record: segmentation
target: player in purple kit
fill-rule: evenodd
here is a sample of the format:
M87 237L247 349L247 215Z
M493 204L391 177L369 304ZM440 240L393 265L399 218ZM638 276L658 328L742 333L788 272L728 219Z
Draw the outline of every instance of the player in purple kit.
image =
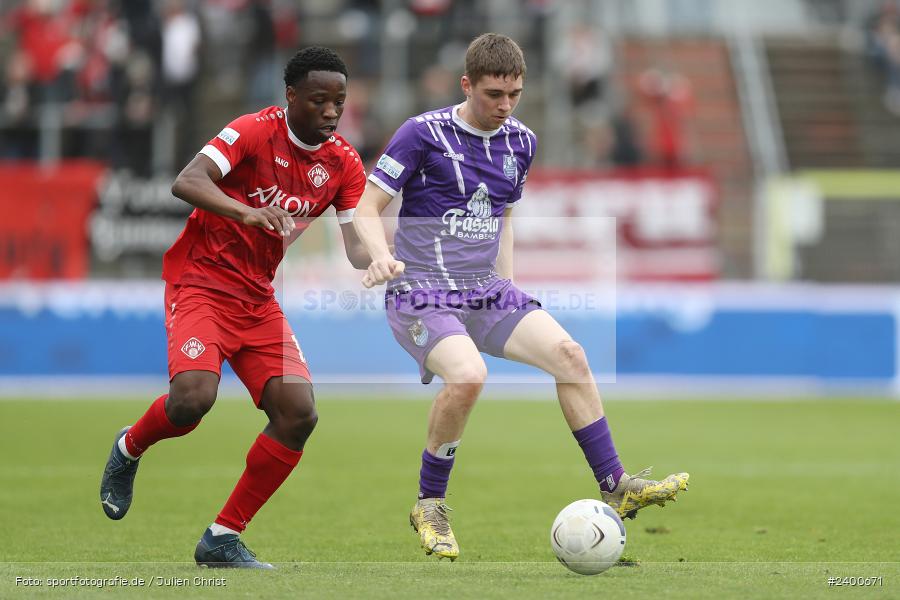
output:
M512 284L513 232L509 215L519 200L538 144L533 131L511 116L520 98L526 69L521 48L507 36L489 33L476 38L468 48L461 84L465 102L408 119L395 133L373 171L354 217L354 226L373 260L363 281L366 287L388 282L385 305L393 335L418 363L424 384L437 374L444 382L429 415L427 446L423 451L418 500L409 517L426 553L455 560L460 550L449 524L445 495L456 452L465 424L486 380L487 372L481 352L535 366L554 376L562 412L596 477L603 500L623 516L634 517L638 510L651 504L663 504L688 487L688 473L673 474L660 481L642 479L648 472L626 475L614 447L598 391L583 349L536 300ZM403 196L393 256L388 246L380 214L400 190Z

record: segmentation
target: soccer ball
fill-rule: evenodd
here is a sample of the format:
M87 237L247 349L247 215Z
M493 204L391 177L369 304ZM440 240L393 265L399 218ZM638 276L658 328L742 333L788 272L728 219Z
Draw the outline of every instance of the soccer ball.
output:
M582 499L574 502L563 508L553 523L550 534L551 547L560 562L574 572L585 575L598 574L608 569L617 562L624 550L626 539L626 534L623 522L613 509L603 502L593 499Z

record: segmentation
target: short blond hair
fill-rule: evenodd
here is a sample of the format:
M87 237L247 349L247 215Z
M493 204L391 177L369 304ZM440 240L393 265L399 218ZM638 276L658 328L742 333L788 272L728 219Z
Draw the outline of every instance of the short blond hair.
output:
M517 43L507 36L495 33L486 33L479 36L471 42L466 52L465 65L465 73L473 85L477 83L482 76L510 77L515 78L526 75L526 66L523 52Z

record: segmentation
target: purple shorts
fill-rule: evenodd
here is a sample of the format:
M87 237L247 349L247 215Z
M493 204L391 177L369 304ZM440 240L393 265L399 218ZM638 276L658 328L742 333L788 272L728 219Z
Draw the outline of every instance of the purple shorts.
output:
M518 322L530 311L540 308L540 303L534 298L513 285L510 280L498 278L484 286L466 290L415 289L410 291L389 291L385 298L387 317L395 338L419 365L422 383L429 384L435 375L426 369L425 364L428 354L440 340L452 335L468 335L480 351L502 358L504 346Z

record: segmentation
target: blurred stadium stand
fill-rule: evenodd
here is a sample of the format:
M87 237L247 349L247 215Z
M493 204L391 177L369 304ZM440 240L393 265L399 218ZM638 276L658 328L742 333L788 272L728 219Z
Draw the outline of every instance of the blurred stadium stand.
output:
M21 326L23 285L43 295L36 281L137 280L158 280L162 253L180 232L189 208L168 193L174 175L205 142L233 117L283 100L281 69L294 50L313 43L335 47L351 69L350 94L340 129L370 166L402 119L424 110L456 102L465 46L474 35L490 30L510 34L523 45L529 65L526 90L517 114L538 133L540 148L524 217L615 218L616 224L601 233L616 238L620 292L654 296L652 282L678 282L719 302L723 281L743 280L742 292L791 304L783 290L797 289L805 310L813 310L808 284L823 284L821 294L842 293L842 284L880 284L873 293L895 297L900 279L900 15L897 2L878 0L576 0L0 0L0 310ZM602 234L575 229L563 240L518 241L529 264L540 265L542 256L561 256L557 266L578 267L579 257L567 250ZM333 273L335 237L325 233L299 269ZM634 329L619 321L619 347L635 350ZM25 329L9 327L0 343L10 353ZM875 377L892 391L900 375L894 366ZM877 310L897 329L900 315L886 300ZM539 270L534 280L554 279L553 264ZM801 368L794 376L827 378L827 373ZM720 353L727 337L716 335L709 356ZM868 309L870 292L853 287ZM0 375L23 373L0 363ZM65 226L47 224L64 214ZM665 375L666 361L653 368Z

